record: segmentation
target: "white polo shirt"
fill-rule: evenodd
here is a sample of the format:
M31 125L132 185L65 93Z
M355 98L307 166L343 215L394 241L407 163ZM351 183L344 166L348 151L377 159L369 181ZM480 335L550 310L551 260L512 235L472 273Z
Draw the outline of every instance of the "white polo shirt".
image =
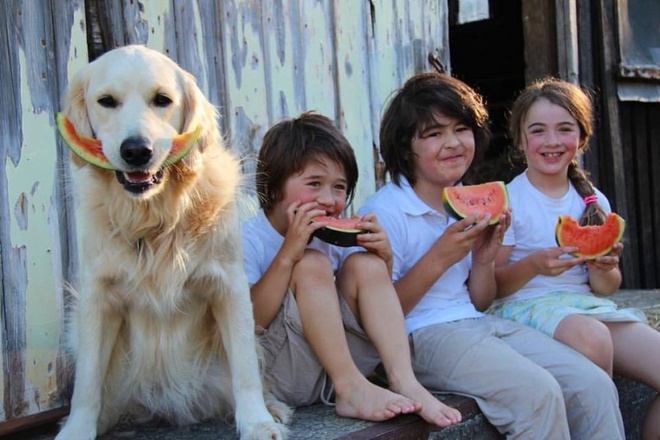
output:
M402 178L401 186L388 183L368 199L359 211L360 215L372 212L376 214L379 222L387 232L392 247L394 259L393 266L393 281L396 281L409 271L454 220L434 210L419 198L406 179ZM471 269L471 253L450 267L434 284L418 303L406 316L405 322L408 333L433 324L453 321L461 319L480 317L484 314L476 310L470 299L466 283Z
M267 270L282 245L284 238L271 224L261 208L254 216L242 223L241 228L245 270L250 285L255 284ZM364 250L360 247L343 248L326 243L314 237L307 247L319 250L328 256L336 273L344 259L353 252Z

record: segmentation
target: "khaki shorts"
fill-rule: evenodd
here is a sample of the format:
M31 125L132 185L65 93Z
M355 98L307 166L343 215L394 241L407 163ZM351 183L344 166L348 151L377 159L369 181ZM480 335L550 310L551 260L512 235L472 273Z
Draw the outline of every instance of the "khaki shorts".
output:
M322 401L329 404L334 397L332 383L303 335L301 320L294 295L288 291L278 314L271 324L259 338L264 352L265 378L272 393L279 399L293 406L307 406ZM339 300L345 333L336 335L336 337L346 337L350 351L359 370L365 375L369 375L381 361L377 351L342 297L340 295Z

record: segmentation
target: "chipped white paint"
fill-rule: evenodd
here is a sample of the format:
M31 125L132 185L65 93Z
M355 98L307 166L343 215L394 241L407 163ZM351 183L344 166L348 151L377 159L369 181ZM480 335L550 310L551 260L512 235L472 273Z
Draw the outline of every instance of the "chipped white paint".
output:
M6 165L8 198L11 210L8 217L12 248L26 248L25 274L23 279L28 283L19 287L24 294L26 328L25 379L25 402L31 413L48 407L48 396L54 389L50 370L57 359L58 348L60 313L53 293L57 291L54 281L52 253L52 242L59 239L57 218L51 215L51 207L56 168L55 134L52 129L53 115L45 112L35 113L32 105L33 99L27 76L27 62L24 51L19 51L22 116L23 124L20 162L15 167L10 161Z
M446 0L373 1L337 0L282 0L274 3L254 0L192 1L122 0L106 11L111 22L112 41L141 43L166 53L196 75L200 86L218 106L230 143L246 157L247 180L253 184L254 159L266 129L281 118L298 115L303 110L315 110L335 120L357 152L360 177L353 209L375 190L378 123L385 100L414 70L429 69L425 59L431 51L447 64ZM10 138L10 145L20 149L20 161L14 166L14 156L4 158L6 181L0 181L0 191L6 191L10 211L0 218L6 228L13 255L3 255L2 274L12 274L11 283L3 283L3 295L26 299L13 316L25 316L24 328L19 328L23 372L7 374L12 394L0 380L0 421L43 412L63 404L60 349L64 304L63 283L78 283L78 264L75 220L60 225L63 211L73 220L79 213L58 196L70 192L67 168L56 166L58 141L53 118L66 84L58 84L58 94L37 97L51 106L50 110L33 109L37 91L29 88L32 63L11 28L9 50L16 55L20 90L22 140ZM43 37L43 51L32 54L53 71L64 70L62 78L69 77L87 63L88 53L83 1L64 4L70 29L56 29L56 36ZM45 30L28 28L36 23L58 23L52 10L30 8L30 14L45 14L41 20L23 20L22 39L38 38ZM7 367L13 354L1 352L0 362ZM66 248L70 259L67 266L62 259ZM21 5L30 5L30 0L14 0ZM120 19L131 27L122 31ZM19 84L0 85L16 90ZM0 325L0 337L8 338Z

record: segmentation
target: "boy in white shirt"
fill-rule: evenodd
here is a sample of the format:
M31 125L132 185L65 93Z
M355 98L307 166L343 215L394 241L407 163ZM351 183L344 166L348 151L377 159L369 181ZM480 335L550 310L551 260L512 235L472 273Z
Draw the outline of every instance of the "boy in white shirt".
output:
M256 326L262 330L260 340L264 349L265 377L273 393L284 402L298 407L322 401L328 404L334 391L337 415L376 421L384 420L405 413L417 413L430 423L444 427L460 421L460 412L445 405L420 385L412 370L401 309L390 279L392 257L387 237L372 214L363 215L357 226L366 232L357 236L358 247L342 248L319 241L312 233L325 225L315 219L320 216L339 217L352 197L358 177L357 164L350 144L327 117L309 111L296 118L283 121L270 128L264 137L256 172L257 191L262 208L255 217L244 223L242 231L245 268L250 283ZM375 385L366 378L382 360L390 390Z

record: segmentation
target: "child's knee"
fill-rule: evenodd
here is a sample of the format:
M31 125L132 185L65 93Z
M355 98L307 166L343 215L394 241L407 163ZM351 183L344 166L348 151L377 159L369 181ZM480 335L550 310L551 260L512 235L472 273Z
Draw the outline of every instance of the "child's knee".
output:
M332 265L329 257L325 254L317 250L313 249L306 249L302 259L298 262L296 266L303 267L307 269L313 269L315 268L323 270L328 270L332 271Z
M349 273L356 278L361 279L372 280L382 276L389 278L389 276L385 262L377 255L367 252L357 252L350 255L344 262L342 266L342 272Z
M304 254L301 260L296 263L293 269L292 276L294 280L302 276L306 278L322 276L333 276L333 269L332 264L328 256L321 252L313 249L307 249Z
M590 317L580 315L572 318L571 321L567 321L562 333L560 340L583 354L595 362L599 363L610 361L613 355L613 345L612 336L607 326L601 322Z

